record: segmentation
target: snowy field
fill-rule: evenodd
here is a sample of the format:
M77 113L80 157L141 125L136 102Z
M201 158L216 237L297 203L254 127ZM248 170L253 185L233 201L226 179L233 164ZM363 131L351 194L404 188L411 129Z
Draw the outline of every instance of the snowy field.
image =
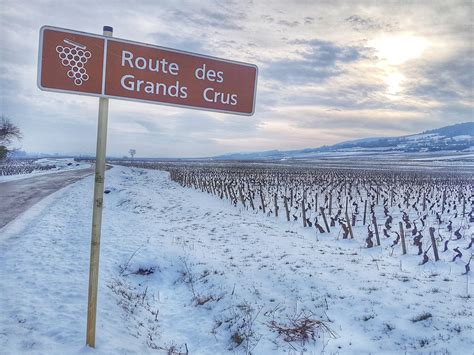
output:
M0 289L0 354L140 354L155 353L224 354L228 353L285 354L472 354L474 346L473 327L472 272L464 275L465 262L458 260L451 262L452 254L440 253L441 261L419 265L420 257L416 255L401 255L401 249L385 246L365 249L363 239L343 240L335 229L332 235L317 235L314 228L303 229L300 224L280 221L233 206L227 201L190 189L183 188L169 180L167 172L117 167L107 171L105 203L102 238L96 350L85 348L87 293L93 177L89 177L51 195L0 231Z
M41 158L43 159L31 160L9 160L0 164L0 183L3 182L27 178L33 176L48 174L56 172L60 172L73 170L90 168L92 164L83 162L77 162L72 158Z

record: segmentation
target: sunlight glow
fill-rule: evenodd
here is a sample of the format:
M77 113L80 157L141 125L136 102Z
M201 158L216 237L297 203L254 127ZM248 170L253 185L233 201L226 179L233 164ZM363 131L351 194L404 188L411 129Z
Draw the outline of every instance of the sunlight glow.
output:
M405 78L404 75L398 72L393 72L386 77L385 82L388 86L387 91L389 95L396 95L402 91L402 87L401 84Z
M381 69L384 74L382 79L387 87L386 93L390 99L400 99L403 92L403 82L407 78L401 73L402 68L400 66L408 61L420 58L428 46L428 41L422 37L410 35L402 35L388 36L384 35L369 42L369 46L375 49L379 61L377 65Z
M386 61L390 65L399 65L409 60L415 59L421 56L423 52L428 46L428 42L424 38L410 35L403 35L401 36L386 37L388 36L381 37L369 42L370 46L376 49L378 58Z

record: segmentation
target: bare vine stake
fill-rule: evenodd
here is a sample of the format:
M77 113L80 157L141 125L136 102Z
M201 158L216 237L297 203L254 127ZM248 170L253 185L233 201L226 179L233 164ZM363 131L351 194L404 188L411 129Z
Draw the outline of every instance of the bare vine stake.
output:
M284 197L284 205L286 213L287 220L289 223L290 219L290 215L289 212L288 203L286 195Z
M264 214L265 212L265 206L263 194L261 184L260 187L260 194L261 200L262 210Z
M345 215L345 219L346 217L347 224L351 238L352 239L354 239L351 223L349 219L348 213L346 209Z
M434 227L430 227L429 231L431 239L432 247L433 247L433 251L435 259L435 261L438 261L439 259L438 250L435 237L434 235L435 229Z
M229 198L228 195L227 189L227 185L223 185L222 189L224 192L226 200L227 199Z
M305 205L305 201L304 197L303 197L301 205L302 205L302 215L303 223L303 227L307 227L306 214Z
M277 193L275 193L274 196L274 202L275 216L278 217L278 208Z
M325 215L324 208L325 207L320 207L320 211L322 215L326 228L327 232L330 233L330 229Z
M332 191L330 191L329 194L329 216L333 215L332 214Z
M381 245L380 240L378 228L377 221L375 216L374 214L372 221L376 237L377 245L379 246Z
M347 216L348 208L348 202L349 198L350 197L346 196L345 211L345 212Z
M427 210L426 209L426 193L424 193L423 196L423 211Z
M399 222L399 231L401 239L402 249L402 253L405 254L407 253L406 250L405 236L403 228L403 223L401 222Z
M318 193L316 193L315 196L315 212L319 211L318 210Z
M365 200L364 206L363 221L363 225L367 224L366 223L366 219L367 205L367 200Z
M246 206L244 197L242 191L240 184L238 188L241 201L245 209Z
M445 189L443 192L442 199L442 213L444 213L445 209L446 193Z
M249 200L252 210L255 210L253 199L250 190L248 193Z
M228 192L229 194L229 198L232 205L233 203L234 197L233 193L233 189L230 184L228 185L227 186Z

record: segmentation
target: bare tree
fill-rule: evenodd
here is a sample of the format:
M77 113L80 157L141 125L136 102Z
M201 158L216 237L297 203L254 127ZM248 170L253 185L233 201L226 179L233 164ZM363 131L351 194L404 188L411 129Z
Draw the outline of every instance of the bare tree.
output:
M131 157L131 161L133 164L133 160L135 153L136 155L136 151L135 149L131 149L130 148L129 153Z
M20 131L19 127L12 123L8 117L2 115L0 118L0 160L5 159L9 151L12 151L12 149L9 150L8 147L10 144L16 140L19 141L22 137L21 131Z

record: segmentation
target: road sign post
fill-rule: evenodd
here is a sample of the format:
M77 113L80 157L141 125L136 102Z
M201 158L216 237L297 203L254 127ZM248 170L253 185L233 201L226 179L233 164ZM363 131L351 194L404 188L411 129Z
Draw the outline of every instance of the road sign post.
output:
M254 114L258 68L254 65L120 39L112 37L112 27L104 26L103 36L53 27L45 26L40 29L38 68L38 87L42 90L64 93L80 94L99 97L99 107L91 245L89 280L86 345L95 348L96 318L101 230L106 153L108 110L108 99L113 98L242 115L250 116Z
M101 229L103 202L103 197L105 173L108 112L109 98L99 98L98 128L97 137L95 177L92 230L91 237L90 265L89 276L88 305L87 319L86 342L87 346L95 347L96 316L98 287L99 266L100 246ZM103 33L106 36L112 36L113 31L112 27L104 26Z

